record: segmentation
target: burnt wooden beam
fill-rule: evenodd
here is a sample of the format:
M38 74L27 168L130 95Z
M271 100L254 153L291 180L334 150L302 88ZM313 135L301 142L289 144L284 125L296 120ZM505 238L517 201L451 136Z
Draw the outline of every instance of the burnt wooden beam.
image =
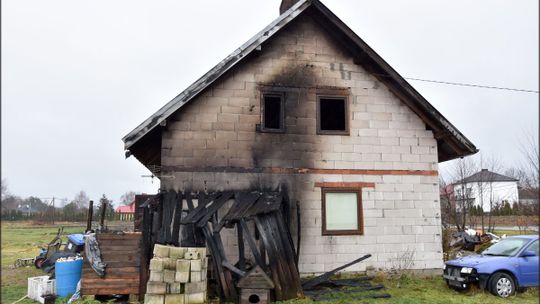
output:
M207 197L206 196L202 191L198 195L198 205L194 209L190 211L186 217L181 220L181 224L195 224L200 217L201 216L205 214L202 214L205 208L207 203L211 202L211 198Z
M244 217L251 217L260 214L265 214L280 210L283 197L282 193L263 193L257 201L244 213Z
M285 299L284 291L283 288L286 287L287 282L283 279L285 277L283 268L278 263L277 258L279 254L273 245L272 239L265 230L265 224L258 218L260 217L255 217L254 219L258 230L266 248L268 250L269 264L271 271L272 277L275 287L276 299L281 300Z
M176 196L176 204L174 212L174 218L172 224L173 229L172 232L172 242L175 246L179 246L179 242L180 240L179 236L180 224L183 206L183 196L181 192L178 192Z
M191 211L195 209L192 199L192 197L191 193L186 192L185 196L187 204L188 210Z
M301 244L301 220L300 207L297 201L296 205L297 225L297 239L296 254L295 261L298 266Z
M281 212L277 212L273 219L277 224L277 227L280 234L286 244L284 244L285 249L289 252L287 257L292 257L292 261L288 261L291 263L295 266L297 271L298 271L296 260L296 254L292 237L290 233L289 227L284 221ZM299 277L298 280L299 282Z
M354 279L347 279L329 280L318 285L319 286L324 287L322 286L337 287L345 286L348 287L364 287L371 286L371 284L368 279L358 280Z
M257 201L260 196L260 192L239 192L235 194L235 203L231 207L227 213L220 222L214 230L220 231L227 223L237 221L244 217L244 213Z
M146 293L146 286L145 282L147 282L149 275L148 273L149 269L149 263L151 256L151 251L153 246L152 241L152 230L153 222L152 224L153 217L152 210L150 205L143 207L142 232L141 243L140 271L139 278L140 276L139 295L142 296Z
M248 227L247 224L244 219L240 219L239 223L242 228L245 237L248 242L248 245L250 248L257 264L263 269L265 269L266 264L264 264L258 249L257 248L256 242L251 235Z
M206 218L205 222L209 220L215 211L213 206L216 204L216 200L218 200L220 196L224 196L220 193L215 193L205 194L200 192L198 196L198 205L194 210L190 211L188 215L182 220L182 224L196 224L201 221L201 228L203 224L200 219ZM226 194L226 192L222 194Z
M246 272L241 270L237 268L229 262L227 260L223 260L222 262L222 266L228 269L234 273L240 276L240 277L244 277L246 274Z
M93 200L90 200L89 203L89 207L87 215L87 224L85 232L91 231L92 229L93 211L93 204L94 204Z
M268 227L272 227L272 231L277 247L280 252L280 259L288 275L291 279L288 284L290 288L288 292L290 297L294 294L296 298L304 296L297 265L295 262L295 254L293 241L288 229L285 225L281 212L275 212L264 217L268 224Z
M261 222L265 223L266 228L261 235L264 241L266 235L269 241L269 246L264 246L270 248L268 255L272 254L273 255L282 276L281 281L286 284L286 286L282 286L284 290L284 299L289 298L291 284L294 284L294 278L291 273L290 269L285 260L285 258L288 254L283 247L283 241L279 233L277 233L275 229L277 225L269 221L269 217L265 216L257 218L261 220Z
M358 259L336 268L332 270L314 278L302 284L303 288L306 289L311 289L321 283L329 280L331 276L332 276L341 270L365 260L370 257L371 257L371 254L366 254Z
M173 218L174 210L177 204L176 200L177 194L175 191L169 191L164 193L162 203L162 213L163 215L162 220L162 224L158 238L158 242L164 244L168 244L172 243L172 230Z
M230 199L233 197L233 192L228 191L221 194L221 196L215 199L212 204L208 207L205 214L197 220L197 224L196 225L197 227L201 227L205 226L207 221ZM194 221L197 218L195 217Z
M259 231L256 224L255 226L254 224L254 233L256 242L259 244L259 251L262 261L263 265L267 265L266 256L266 250L264 244L264 243L261 239Z
M99 228L102 232L104 229L104 223L106 212L107 206L107 202L104 200L101 205L102 209L101 208L100 221Z
M209 228L207 227L203 227L202 230L206 239L209 248L212 254L212 259L214 263L214 266L218 276L217 282L219 287L219 291L222 296L226 299L231 299L230 287L225 277L225 273L222 264L222 259L218 247L213 238Z
M237 222L236 228L237 228L238 248L239 252L239 256L238 265L240 270L244 271L246 270L245 255L244 239L243 234L243 230L240 224L238 223Z

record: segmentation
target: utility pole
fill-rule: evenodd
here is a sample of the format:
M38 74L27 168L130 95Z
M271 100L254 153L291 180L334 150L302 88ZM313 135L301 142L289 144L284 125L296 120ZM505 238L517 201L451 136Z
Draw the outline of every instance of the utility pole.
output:
M55 222L55 198L53 195L52 202L52 223L54 226Z
M92 228L93 209L93 200L90 200L89 203L89 208L87 216L87 227L85 232L89 232Z

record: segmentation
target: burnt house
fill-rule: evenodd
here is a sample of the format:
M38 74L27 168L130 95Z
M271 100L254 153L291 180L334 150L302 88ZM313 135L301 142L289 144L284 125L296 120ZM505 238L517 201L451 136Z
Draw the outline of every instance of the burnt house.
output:
M319 0L282 1L279 17L124 137L126 156L134 156L159 178L162 190L211 192L216 191L277 191L286 194L290 214L300 214L299 218L288 221L293 236L301 233L298 267L301 274L325 272L370 252L374 257L368 261L352 266L347 270L362 271L368 266L388 269L406 251L414 252L412 269L440 269L442 265L441 227L438 182L438 163L477 153L476 147L387 63ZM226 254L235 255L239 246L233 232L223 238Z

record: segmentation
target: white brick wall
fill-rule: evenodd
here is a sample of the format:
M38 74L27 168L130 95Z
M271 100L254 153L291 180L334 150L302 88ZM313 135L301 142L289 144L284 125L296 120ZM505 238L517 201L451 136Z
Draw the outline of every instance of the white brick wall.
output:
M303 273L316 273L330 270L369 252L373 257L348 269L350 271L362 271L368 266L384 268L391 267L401 252L415 249L413 269L440 268L442 264L437 176L422 176L310 174L286 175L259 173L233 173L167 172L168 167L204 168L209 167L295 167L328 169L411 170L437 170L437 153L436 142L431 131L426 130L424 123L380 82L360 66L308 17L302 17L280 34L264 44L259 54L233 69L169 120L165 129L162 142L162 165L166 175L174 175L174 179L162 179L162 188L180 190L244 190L256 188L278 189L281 184L286 184L292 202L300 201L302 228L302 243L299 269ZM363 189L364 236L321 236L321 190L315 186L315 182L374 182L376 187ZM316 135L316 87L333 86L349 89L350 135ZM256 124L260 124L260 86L272 83L286 83L295 82L286 89L286 134L256 133ZM235 262L237 246L235 232L225 229L223 239L231 262ZM293 226L293 240L296 233Z

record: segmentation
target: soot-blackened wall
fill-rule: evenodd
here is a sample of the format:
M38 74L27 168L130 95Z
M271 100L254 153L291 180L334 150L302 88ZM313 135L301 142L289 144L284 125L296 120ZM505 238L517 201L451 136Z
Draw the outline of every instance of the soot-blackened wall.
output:
M168 120L162 139L162 188L167 189L196 191L266 189L287 191L293 214L295 205L299 203L302 216L302 244L299 271L306 273L326 271L368 252L375 256L368 261L355 266L350 270L361 270L367 265L385 268L393 266L391 262L399 259L398 255L411 248L416 250L412 268L436 268L442 265L440 234L437 176L437 147L431 131L427 130L422 120L375 78L353 62L353 58L307 14L299 17L242 62ZM363 189L364 236L321 236L321 189L315 186L319 182L372 182L375 187ZM349 103L349 135L317 135L317 94L346 96ZM285 132L281 134L257 132L256 125L261 123L261 93L270 90L285 93ZM363 174L359 171L351 172L346 170L395 170L423 172L428 174L400 173ZM230 255L236 252L236 238L232 235L223 239Z

